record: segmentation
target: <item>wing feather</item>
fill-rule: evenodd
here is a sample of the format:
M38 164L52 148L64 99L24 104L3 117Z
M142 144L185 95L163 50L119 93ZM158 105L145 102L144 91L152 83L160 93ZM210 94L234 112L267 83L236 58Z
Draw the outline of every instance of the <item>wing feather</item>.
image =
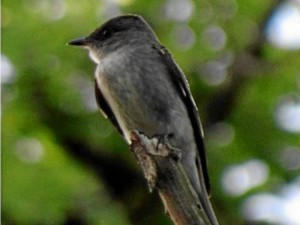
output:
M177 88L186 107L192 125L198 151L199 158L196 162L200 171L198 172L202 172L208 194L210 193L210 187L207 166L206 162L205 149L203 139L203 131L198 113L197 107L191 94L187 80L180 68L177 65L168 51L164 46L158 46L155 44L152 46L158 51L162 58L169 72L170 77L174 84Z
M96 79L95 81L95 94L97 103L101 111L101 113L106 117L104 118L108 118L116 128L118 132L122 135L123 135L123 133L116 119L116 118L107 102L102 93L101 90L98 85Z

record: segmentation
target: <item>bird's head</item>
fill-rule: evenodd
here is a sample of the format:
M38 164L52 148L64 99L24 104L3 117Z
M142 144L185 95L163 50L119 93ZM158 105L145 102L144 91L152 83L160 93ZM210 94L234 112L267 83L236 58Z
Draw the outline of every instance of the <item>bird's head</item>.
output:
M81 46L86 48L90 50L91 57L94 61L99 62L101 58L108 54L112 53L122 48L127 48L127 50L133 49L158 40L150 27L147 23L141 16L133 15L123 15L109 20L86 37L73 40L68 43L70 45Z

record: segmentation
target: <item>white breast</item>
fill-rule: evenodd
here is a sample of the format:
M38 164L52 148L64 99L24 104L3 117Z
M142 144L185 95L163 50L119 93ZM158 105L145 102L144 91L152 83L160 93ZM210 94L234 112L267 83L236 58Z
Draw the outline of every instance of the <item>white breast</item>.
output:
M100 53L98 53L94 50L93 49L89 49L89 56L92 60L93 61L97 64L101 63L100 62L100 57L97 55Z
M109 77L107 76L117 76L122 74L109 73L108 71L110 71L114 70L114 67L117 67L123 64L126 59L126 54L122 51L116 51L114 52L109 54L103 58L99 59L100 58L96 56L96 61L93 59L98 65L96 69L95 76L96 81L104 97L108 103L114 114L125 136L126 142L130 143L129 131L126 127L121 115L120 114L118 106L112 96L111 91L108 87L108 83ZM95 57L95 54L90 51L90 55L92 57L90 58Z

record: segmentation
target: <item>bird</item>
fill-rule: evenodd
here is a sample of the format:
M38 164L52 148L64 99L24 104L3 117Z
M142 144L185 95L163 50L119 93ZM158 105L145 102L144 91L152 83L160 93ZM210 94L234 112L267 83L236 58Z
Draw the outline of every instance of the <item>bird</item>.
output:
M167 137L169 144L181 151L181 163L209 218L212 225L217 225L218 222L211 206L209 199L210 188L206 161L203 130L197 108L189 87L186 77L169 52L160 42L150 25L139 15L130 14L114 17L106 22L87 36L70 41L69 45L81 46L88 49L90 58L96 63L95 80L95 92L96 100L101 111L112 123L128 144L131 144L130 135L132 130L136 130L150 137L156 136Z

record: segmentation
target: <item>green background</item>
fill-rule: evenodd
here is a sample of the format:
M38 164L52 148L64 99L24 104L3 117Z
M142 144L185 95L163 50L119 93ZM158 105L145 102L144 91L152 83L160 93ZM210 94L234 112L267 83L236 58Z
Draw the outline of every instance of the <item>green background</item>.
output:
M95 103L93 77L95 66L84 50L67 46L68 41L88 34L115 14L136 13L142 15L151 25L161 41L170 51L187 76L203 123L206 137L207 157L212 189L212 203L221 224L244 224L253 219L244 216L243 207L248 199L260 193L269 193L278 197L282 189L299 180L300 146L299 130L283 129L277 119L281 104L288 101L300 105L300 62L299 51L279 49L269 44L264 35L267 22L279 1L252 1L236 0L188 1L177 9L172 6L183 1L137 0L102 1L48 0L3 0L2 5L2 58L10 62L10 72L2 70L2 74L9 74L7 79L2 77L2 224L25 225L57 224L72 225L83 224L124 225L171 224L156 193L150 194L140 169L124 141L108 121L100 115ZM238 193L231 193L223 182L230 169L246 165L248 161L262 166L267 174L259 183ZM213 85L211 79L219 74L224 81ZM300 117L299 112L294 117ZM239 183L247 182L241 179Z

